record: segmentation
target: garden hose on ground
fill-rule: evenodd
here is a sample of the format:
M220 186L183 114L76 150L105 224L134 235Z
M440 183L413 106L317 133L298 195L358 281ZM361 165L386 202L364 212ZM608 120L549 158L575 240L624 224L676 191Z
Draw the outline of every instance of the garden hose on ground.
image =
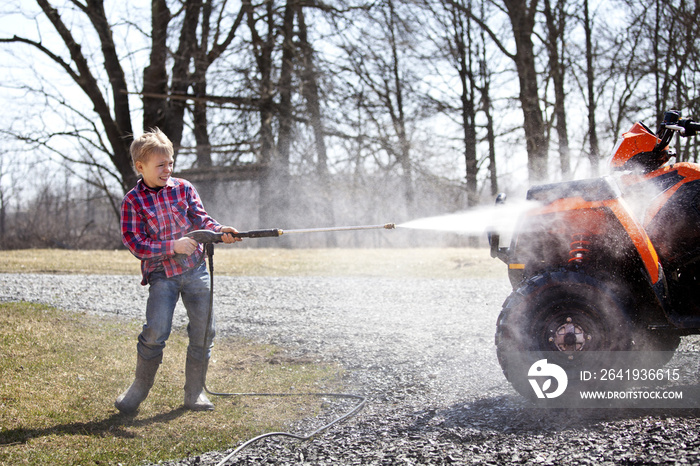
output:
M348 419L363 409L366 403L366 398L360 395L340 393L232 393L213 392L209 390L206 384L206 368L202 376L204 390L210 395L226 397L241 396L250 396L271 397L310 396L351 399L357 400L357 403L350 410L307 435L301 435L288 432L268 432L253 438L245 442L238 447L217 464L217 466L223 466L229 460L245 448L262 439L274 436L282 436L291 438L302 441L308 440L320 433L339 423ZM203 243L207 256L209 264L210 282L210 297L208 315L203 344L205 349L209 338L209 329L211 325L213 317L214 275L213 259L214 247L213 241Z

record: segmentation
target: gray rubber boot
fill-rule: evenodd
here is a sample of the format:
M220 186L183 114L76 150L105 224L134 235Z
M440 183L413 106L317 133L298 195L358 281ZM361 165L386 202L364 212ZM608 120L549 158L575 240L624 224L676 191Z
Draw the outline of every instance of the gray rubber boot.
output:
M118 397L114 404L117 409L123 413L132 413L136 411L143 400L145 400L153 384L157 370L162 361L162 354L154 359L147 360L139 355L137 357L137 363L135 373L135 379L131 386Z
M207 397L203 389L204 385L205 376L208 364L208 360L200 361L188 356L186 360L185 377L186 375L184 403L185 408L196 411L207 411L214 410L214 406Z

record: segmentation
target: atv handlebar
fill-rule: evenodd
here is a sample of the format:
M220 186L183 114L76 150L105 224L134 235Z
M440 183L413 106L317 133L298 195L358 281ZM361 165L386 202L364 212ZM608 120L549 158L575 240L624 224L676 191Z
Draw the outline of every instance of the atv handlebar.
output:
M677 124L665 125L665 128L679 132L680 135L685 137L694 136L700 129L700 123L695 122L689 119L678 120Z
M700 123L695 122L690 119L681 119L681 115L679 111L675 110L670 110L665 112L663 121L659 126L656 136L660 139L652 151L658 154L664 153L672 139L674 134L677 133L681 136L685 137L694 136L700 129Z

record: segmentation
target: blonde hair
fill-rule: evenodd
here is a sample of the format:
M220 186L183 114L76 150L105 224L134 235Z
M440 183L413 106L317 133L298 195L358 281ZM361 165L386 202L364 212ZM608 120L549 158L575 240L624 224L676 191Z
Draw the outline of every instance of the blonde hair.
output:
M170 140L159 128L155 127L144 133L140 136L134 139L130 146L130 152L132 160L132 166L137 173L135 166L136 162L145 163L151 154L156 153L168 155L172 157L174 154L173 144Z

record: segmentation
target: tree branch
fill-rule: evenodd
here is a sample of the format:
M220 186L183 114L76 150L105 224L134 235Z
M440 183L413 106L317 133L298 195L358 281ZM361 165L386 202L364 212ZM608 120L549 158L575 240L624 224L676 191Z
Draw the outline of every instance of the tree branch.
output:
M470 8L468 8L454 0L443 0L448 4L467 15L471 19L485 32L486 32L499 50L510 59L515 60L515 54L509 52L489 26L480 18L473 14Z

